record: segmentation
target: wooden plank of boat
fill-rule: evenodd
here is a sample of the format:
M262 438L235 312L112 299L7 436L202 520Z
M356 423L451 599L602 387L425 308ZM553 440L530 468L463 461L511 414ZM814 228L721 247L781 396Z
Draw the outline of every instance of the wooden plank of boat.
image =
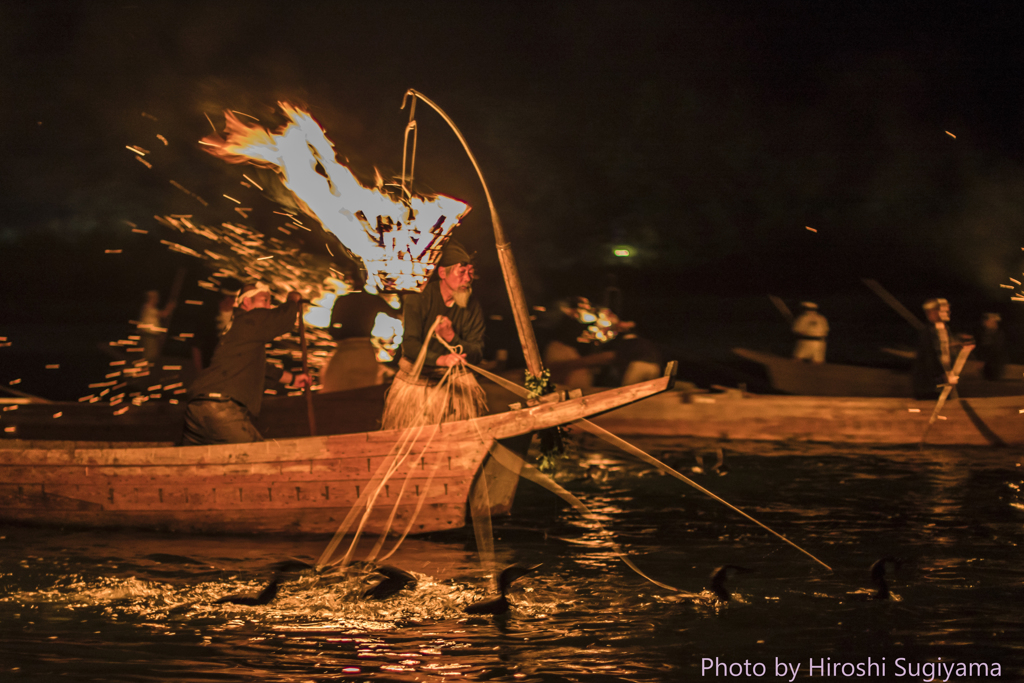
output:
M818 397L749 395L736 390L722 394L689 394L678 391L668 392L644 401L642 405L625 406L592 421L622 436L689 437L743 440L788 440L830 443L918 444L935 402L883 397ZM928 434L928 445L966 446L1024 445L1024 396L950 400L943 409L941 418Z
M106 447L97 444L8 441L0 443L0 520L77 527L124 527L211 533L331 533L370 488L381 489L366 527L366 533L382 533L387 518L396 507L392 531L422 533L464 526L469 492L494 440L509 438L606 412L665 390L674 378L663 378L592 395L469 420L429 426L413 432L398 430L263 441L255 443L181 447ZM400 452L394 474L384 482L377 473ZM514 487L505 500L494 501L497 508L510 505Z

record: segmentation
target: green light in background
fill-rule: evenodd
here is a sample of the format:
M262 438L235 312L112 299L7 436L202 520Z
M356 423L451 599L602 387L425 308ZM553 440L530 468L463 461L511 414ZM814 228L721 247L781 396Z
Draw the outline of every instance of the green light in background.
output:
M628 257L632 254L628 248L614 248L613 252L615 256L625 258L623 257Z

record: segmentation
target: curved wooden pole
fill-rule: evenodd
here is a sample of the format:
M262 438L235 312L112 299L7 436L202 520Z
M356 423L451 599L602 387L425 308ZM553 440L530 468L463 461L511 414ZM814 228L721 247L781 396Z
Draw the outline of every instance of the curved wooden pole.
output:
M308 376L309 375L307 346L305 331L304 317L305 309L305 302L300 302L299 323L299 331L302 366L302 372ZM307 413L310 432L310 436L316 436L316 425L311 388L308 383L304 390L307 408Z
M495 237L496 246L510 300L517 329L528 369L531 375L540 378L543 368L535 335L532 327L511 245L505 235L482 172L464 137L450 117L433 102L415 89L409 89L403 99L403 110L409 97L417 98L433 108L449 125L463 146L480 179L489 206Z

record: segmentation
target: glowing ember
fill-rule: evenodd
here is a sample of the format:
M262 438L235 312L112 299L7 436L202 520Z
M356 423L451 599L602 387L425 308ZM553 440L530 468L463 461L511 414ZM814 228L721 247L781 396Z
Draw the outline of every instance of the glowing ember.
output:
M608 308L594 306L586 297L577 297L574 306L563 306L562 311L567 315L586 325L586 329L577 340L583 343L605 343L615 338L621 330L621 324L617 315Z
M314 217L340 240L345 247L363 262L372 284L380 291L419 290L427 283L450 231L469 210L468 204L442 195L430 199L413 195L401 201L378 189L364 187L347 167L337 161L333 146L318 123L309 114L282 102L281 107L290 122L274 134L260 126L244 124L230 112L225 112L226 140L214 135L201 141L209 152L234 163L245 162L274 169L280 174L284 183L295 195L304 211Z

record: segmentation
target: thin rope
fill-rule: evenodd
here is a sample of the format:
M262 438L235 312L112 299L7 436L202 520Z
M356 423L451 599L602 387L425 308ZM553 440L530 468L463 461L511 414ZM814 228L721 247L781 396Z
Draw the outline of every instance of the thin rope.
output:
M542 473L499 442L495 441L490 452L500 464L513 471L516 464L521 467L520 475L554 493L568 503L584 516L597 524L602 533L611 538L610 543L613 551L627 566L644 579L664 589L676 592L680 592L678 588L658 581L644 573L619 547L613 536L601 523L598 517L581 501L546 475Z
M572 423L614 445L647 463L691 486L731 509L769 532L806 555L831 572L832 568L809 552L748 514L642 450L590 421L586 419L581 419ZM502 378L472 364L466 363L473 370L524 398L528 398L530 394L526 389L506 379Z

